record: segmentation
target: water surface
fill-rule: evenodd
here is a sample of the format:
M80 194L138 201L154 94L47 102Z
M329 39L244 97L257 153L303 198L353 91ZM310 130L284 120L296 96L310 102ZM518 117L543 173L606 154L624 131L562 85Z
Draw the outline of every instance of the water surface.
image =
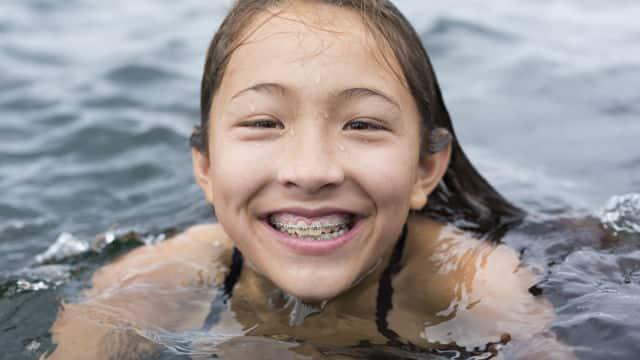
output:
M76 299L94 269L139 244L159 242L175 229L210 220L210 211L192 179L187 137L198 120L199 79L208 43L227 6L228 1L93 1L11 0L0 2L0 217L0 359L33 359L50 347L48 330L55 316L58 299ZM460 140L474 162L501 192L534 215L505 241L523 254L523 260L542 269L541 291L553 302L559 317L552 327L561 339L574 346L580 359L631 358L640 351L640 152L640 94L637 90L640 79L640 2L628 0L600 1L557 0L539 1L458 1L454 4L404 0L395 2L417 27L432 58ZM577 233L554 224L579 218L589 218L607 233L606 241L592 232Z

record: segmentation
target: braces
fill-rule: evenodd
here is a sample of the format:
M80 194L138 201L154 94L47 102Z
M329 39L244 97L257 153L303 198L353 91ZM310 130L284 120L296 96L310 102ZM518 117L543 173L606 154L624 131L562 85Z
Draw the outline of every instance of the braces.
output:
M313 240L326 240L334 238L340 236L348 231L347 229L342 229L337 231L329 233L325 233L316 235L305 234L301 234L286 232L285 233L291 236L293 236L299 238Z
M344 223L333 225L321 225L303 226L303 227L295 225L287 224L276 221L272 221L271 223L276 226L283 228L294 230L324 230L334 228L344 227L348 227L350 223Z

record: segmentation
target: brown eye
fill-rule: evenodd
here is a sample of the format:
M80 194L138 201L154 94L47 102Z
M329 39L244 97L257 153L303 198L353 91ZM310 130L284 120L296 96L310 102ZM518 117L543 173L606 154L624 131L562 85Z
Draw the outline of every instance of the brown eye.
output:
M357 120L353 120L346 124L343 129L345 130L368 131L381 130L385 130L384 127L371 121L359 119Z
M274 129L284 129L284 126L280 121L268 119L258 119L260 120L256 120L248 121L243 123L242 126L251 128Z

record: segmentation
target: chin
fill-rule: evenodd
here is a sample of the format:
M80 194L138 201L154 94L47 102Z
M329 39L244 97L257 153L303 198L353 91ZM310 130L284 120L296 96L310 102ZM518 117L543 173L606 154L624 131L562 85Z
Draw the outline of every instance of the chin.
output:
M306 302L320 302L325 300L329 300L338 296L348 290L354 282L347 279L333 279L329 278L325 279L316 279L310 278L296 280L289 278L288 281L279 282L278 279L274 279L277 286L286 293L296 297Z

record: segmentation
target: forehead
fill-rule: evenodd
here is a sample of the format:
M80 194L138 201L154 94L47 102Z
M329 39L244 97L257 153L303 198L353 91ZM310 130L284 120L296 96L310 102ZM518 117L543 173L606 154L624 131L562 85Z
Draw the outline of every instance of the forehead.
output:
M223 83L232 88L244 87L263 82L274 82L293 87L314 85L317 91L327 87L369 86L392 92L406 92L405 81L400 67L391 49L380 37L373 34L356 11L331 5L305 2L290 2L288 5L262 12L246 28L239 45L232 55L224 75Z

